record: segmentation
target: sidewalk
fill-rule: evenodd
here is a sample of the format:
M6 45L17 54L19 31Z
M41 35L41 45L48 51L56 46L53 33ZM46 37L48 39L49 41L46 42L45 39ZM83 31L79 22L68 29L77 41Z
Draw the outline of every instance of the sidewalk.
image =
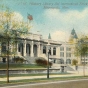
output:
M72 71L68 73L72 73L71 74L59 75L61 74L57 75L50 75L50 78L57 77L65 77L78 76L83 76L83 72L74 71L72 72ZM46 76L27 76L15 77L9 77L9 80L17 80L30 79L34 79L43 78L47 78L47 74ZM0 78L0 81L6 81L8 79L6 78ZM88 72L85 72L85 75L88 75Z

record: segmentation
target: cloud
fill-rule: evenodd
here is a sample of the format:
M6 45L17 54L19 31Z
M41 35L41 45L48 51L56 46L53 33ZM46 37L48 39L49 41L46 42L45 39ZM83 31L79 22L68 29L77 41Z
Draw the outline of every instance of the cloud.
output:
M55 28L55 26L59 28L59 29L68 30L72 30L67 28L70 28L75 27L75 29L80 30L85 30L83 29L87 28L88 23L87 18L88 20L88 8L84 9L83 11L73 10L68 10L64 12L61 12L61 11L57 9L53 9L47 10L43 13L46 15L44 15L48 22L49 22L53 25L52 26L54 25Z
M45 11L41 14L37 16L41 17L36 21L35 21L33 25L34 27L34 32L36 31L40 31L44 38L47 38L49 33L51 34L52 38L52 39L57 40L64 41L68 39L71 33L71 30L74 28L76 32L76 33L81 34L81 32L83 33L87 33L88 35L88 29L87 31L88 27L88 19L87 21L88 17L88 8L86 8L80 11L78 10L73 10L61 11L58 9L49 9L43 10ZM41 22L38 22L39 21Z
M13 15L12 20L19 22L22 22L23 20L23 16L18 12L14 12Z
M56 31L51 34L53 35L51 35L53 40L62 41L67 41L69 36L68 36L66 32L62 31Z

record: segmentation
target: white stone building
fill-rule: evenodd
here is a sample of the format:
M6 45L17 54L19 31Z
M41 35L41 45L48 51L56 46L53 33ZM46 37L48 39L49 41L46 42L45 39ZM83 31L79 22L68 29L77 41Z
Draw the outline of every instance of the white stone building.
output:
M42 35L38 34L29 33L25 36L21 36L20 38L17 38L17 43L16 48L17 46L16 55L24 57L27 62L27 63L31 63L34 62L35 58L38 57L42 57L40 56L45 55L47 58L48 54L48 48L50 52L49 59L50 59L54 62L52 63L61 64L70 64L71 66L72 60L73 59L77 59L74 54L74 49L77 38L78 39L74 29L73 29L71 33L70 40L67 42L61 42L52 40L50 35L49 33L48 39L43 39ZM3 48L7 48L7 44L4 40L4 43L2 40L1 44L0 51L1 54L2 52ZM2 53L0 59L1 62L6 62L6 58L7 58L6 56L2 56ZM13 49L14 51L14 46L13 48L12 44L9 44L11 52ZM13 55L9 55L10 59L11 62L14 55L12 54ZM69 43L69 41L74 41L72 40L76 41L73 43ZM48 42L51 45L49 46L48 47ZM78 61L79 59L79 63L81 63L79 58Z

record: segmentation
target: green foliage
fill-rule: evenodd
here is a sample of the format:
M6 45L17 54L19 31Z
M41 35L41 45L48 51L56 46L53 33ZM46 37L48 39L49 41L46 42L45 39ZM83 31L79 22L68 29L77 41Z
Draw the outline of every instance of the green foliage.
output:
M39 57L35 59L35 63L38 65L46 67L48 65L48 61L44 58L43 57ZM52 62L49 62L49 66L51 67L52 66Z
M24 61L25 60L21 57L17 56L18 57L14 57L13 60L15 63L23 63Z
M4 33L2 32L6 33L4 32L9 32L7 33L10 37L12 35L11 31L14 30L18 30L22 32L27 32L29 28L30 30L30 28L27 24L27 22L23 21L23 19L22 18L18 18L17 15L17 13L16 12L12 12L10 8L6 7L3 6L4 9L0 11L0 20L1 18L0 23L0 32ZM19 15L19 14L18 13L18 15ZM19 21L19 19L20 19L20 20Z
M75 65L76 66L78 62L76 59L73 59L72 61L72 65Z
M35 61L37 65L43 66L47 66L47 60L43 59L45 58L40 57L35 60Z
M85 36L84 36L80 39L79 39L75 47L75 55L78 56L85 57L88 51L88 38Z
M9 68L14 68L12 69L18 68L16 69L22 68L20 69L29 68L34 68L32 69L38 68L42 68L44 67L33 64L27 64L19 63L21 64L17 63L9 63ZM0 69L6 69L7 68L7 64L6 63L4 64L5 63L0 63Z
M5 41L7 45L9 40L9 45L12 45L13 46L12 51L9 49L9 53L7 54L11 55L11 54L15 56L16 55L17 47L17 42L19 42L18 39L20 37L24 37L27 33L30 28L27 23L28 22L26 22L22 19L21 15L15 12L11 11L11 9L3 5L1 6L0 7L0 41L1 43ZM7 52L4 52L3 55L6 56Z

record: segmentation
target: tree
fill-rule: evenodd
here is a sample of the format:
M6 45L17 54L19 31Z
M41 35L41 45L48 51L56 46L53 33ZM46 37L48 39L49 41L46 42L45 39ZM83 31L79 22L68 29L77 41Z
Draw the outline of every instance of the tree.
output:
M18 37L22 37L26 36L27 32L29 31L30 27L27 22L23 21L23 17L18 13L16 12L12 12L11 9L2 5L0 8L0 36L3 36L0 38L1 42L0 40L1 44L3 40L4 42L5 40L6 44L10 45L13 45L13 50L11 51L9 47L8 51L9 49L8 54L12 54L10 55L14 54L14 56L15 56L17 49L17 44L18 40L17 42L18 38L17 40ZM9 41L9 44L8 43Z
M13 57L13 61L16 63L22 63L26 60L22 57L18 56L17 55L14 59Z
M78 61L75 59L72 60L72 65L77 65Z
M81 58L80 59L84 58L83 69L83 74L85 77L85 56L87 55L88 51L88 40L87 36L82 36L82 38L80 38L77 42L77 43L75 47L75 54L76 56L80 56Z
M72 60L72 65L75 65L76 71L77 69L78 65L77 67L78 61L75 59Z

